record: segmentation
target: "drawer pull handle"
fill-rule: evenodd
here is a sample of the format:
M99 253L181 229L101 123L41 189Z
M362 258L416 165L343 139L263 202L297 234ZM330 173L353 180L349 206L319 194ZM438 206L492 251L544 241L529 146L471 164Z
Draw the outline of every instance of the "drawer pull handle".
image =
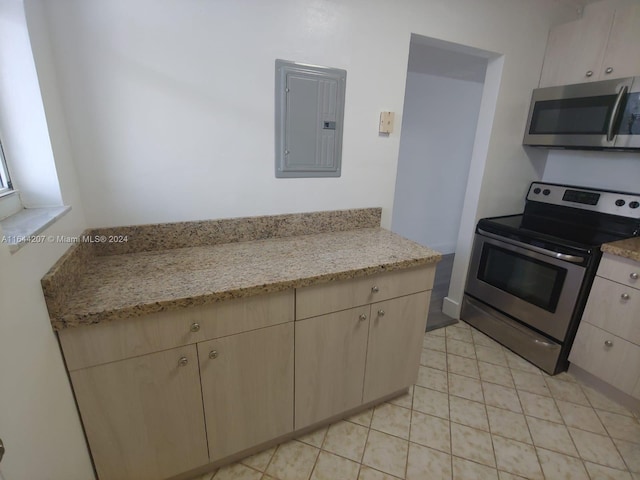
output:
M379 287L377 286L373 286L371 289L372 293L378 293L379 291Z
M180 358L178 364L182 367L186 366L188 364L188 360L187 357L184 356Z
M209 358L212 359L216 359L218 356L218 354L217 350L213 350L209 352Z
M635 272L634 272L629 275L631 280L637 280L639 278L639 274Z
M629 300L630 296L628 293L622 293L621 295L621 299L625 301L628 300Z
M604 343L605 346L607 347L611 347L613 346L613 342L610 340L606 340Z
M379 316L381 317L385 315L385 311L381 309L377 311L378 315Z
M194 332L198 332L200 329L200 325L197 323L193 323L190 327L190 331L196 333Z
M365 321L367 319L367 315L365 314L360 314L359 319L361 321Z

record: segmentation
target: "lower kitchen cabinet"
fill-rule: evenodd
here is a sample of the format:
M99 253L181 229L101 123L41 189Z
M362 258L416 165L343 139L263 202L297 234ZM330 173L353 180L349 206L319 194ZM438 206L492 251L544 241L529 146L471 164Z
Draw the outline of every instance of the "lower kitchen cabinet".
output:
M76 397L98 475L101 480L155 480L168 477L208 463L207 440L205 432L197 353L195 344L70 372Z
M590 324L584 321L580 326L573 345L570 357L571 362L622 391L631 395L638 380L640 361L640 347Z
M371 311L363 401L365 403L405 388L415 383L417 379L421 352L431 291L425 291L420 293L372 304Z
M293 431L294 331L293 322L199 343L198 351L210 460L212 462L261 443Z
M640 321L640 285L638 281L640 270L640 262L604 253L600 264L569 357L570 362L628 395L640 399Z
M362 403L362 397L369 326L369 318L370 306L363 306L295 322L295 355L296 359L295 382L295 428L300 429L358 406Z
M319 422L365 403L373 401L408 387L416 382L430 296L430 290L418 293L307 319L296 321L295 425L297 429Z

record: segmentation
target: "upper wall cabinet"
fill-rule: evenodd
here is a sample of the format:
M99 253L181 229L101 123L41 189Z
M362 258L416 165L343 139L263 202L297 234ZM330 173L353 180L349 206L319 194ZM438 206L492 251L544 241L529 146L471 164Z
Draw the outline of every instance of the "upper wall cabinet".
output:
M635 4L615 11L594 13L574 22L559 25L551 30L549 38L539 87L545 87L640 75L640 56L637 50L638 33L640 29L640 5Z

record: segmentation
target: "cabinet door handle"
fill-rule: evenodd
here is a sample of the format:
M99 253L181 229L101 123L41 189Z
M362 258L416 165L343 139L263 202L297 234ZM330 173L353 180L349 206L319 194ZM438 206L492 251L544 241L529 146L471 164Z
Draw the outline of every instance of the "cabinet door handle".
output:
M209 352L209 358L212 359L216 359L218 356L218 354L217 350L213 350Z
M605 346L607 347L611 347L613 346L613 342L610 340L606 340L604 343Z
M1 462L5 452L5 448L2 440L0 438L0 462Z
M587 76L585 77L591 77L593 75L593 71L589 70L590 71L587 71L585 75Z
M611 74L613 72L613 68L612 67L608 67L607 69L606 67L605 74Z
M379 291L379 287L377 286L373 286L371 289L372 293L378 293Z
M385 311L383 309L379 309L381 310L378 310L377 315L381 317L385 315Z
M187 357L183 356L178 361L179 366L183 367L187 365L188 364L188 360Z
M360 314L359 317L359 321L365 321L367 319L367 315L365 314Z
M198 332L200 329L200 325L197 323L193 323L190 327L190 331L196 333L194 332Z
M628 293L622 293L621 295L621 299L625 301L628 300L629 300L630 296Z
M631 272L629 276L631 280L637 280L639 278L639 274L635 272Z

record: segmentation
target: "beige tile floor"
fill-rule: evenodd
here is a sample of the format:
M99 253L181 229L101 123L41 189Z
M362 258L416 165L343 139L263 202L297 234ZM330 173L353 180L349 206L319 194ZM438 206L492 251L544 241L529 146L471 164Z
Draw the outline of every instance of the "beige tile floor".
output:
M202 477L201 480L337 480L453 479L480 480L543 479L640 480L640 423L637 416L595 391L579 383L566 373L550 377L476 330L461 322L456 325L426 333L418 382L409 393L353 417L258 454Z

